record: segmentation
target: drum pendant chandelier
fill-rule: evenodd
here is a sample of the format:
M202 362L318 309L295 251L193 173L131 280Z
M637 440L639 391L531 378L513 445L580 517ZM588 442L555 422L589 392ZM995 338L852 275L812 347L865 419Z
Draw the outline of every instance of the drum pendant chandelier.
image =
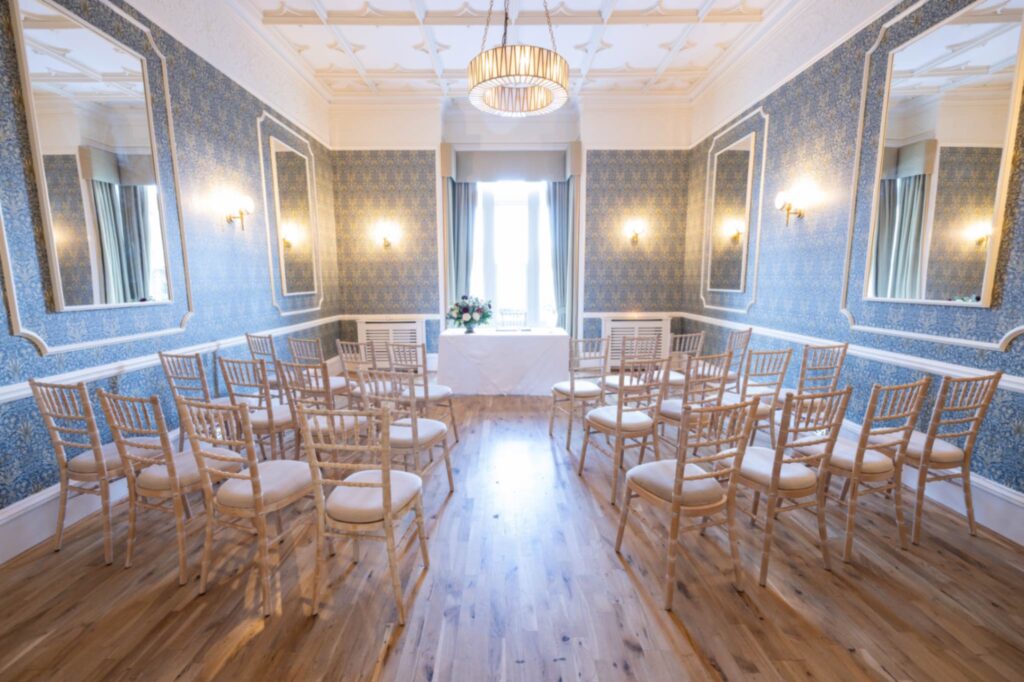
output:
M567 62L557 51L547 0L543 2L552 46L551 50L537 46L520 44L507 45L509 14L509 0L505 0L504 29L500 46L485 50L487 37L494 1L490 1L480 53L468 65L469 98L472 104L483 111L507 117L524 117L548 113L561 107L568 99L569 68Z

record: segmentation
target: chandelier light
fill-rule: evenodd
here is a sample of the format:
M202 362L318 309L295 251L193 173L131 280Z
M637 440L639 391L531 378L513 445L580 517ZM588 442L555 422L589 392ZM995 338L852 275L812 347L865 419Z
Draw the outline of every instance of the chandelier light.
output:
M505 0L504 27L501 44L491 49L485 49L494 0L490 1L480 53L470 61L468 66L469 98L473 105L486 112L508 117L522 117L544 114L558 109L567 101L569 68L565 59L558 53L546 0L544 6L552 49L522 44L507 44L509 16L509 0Z

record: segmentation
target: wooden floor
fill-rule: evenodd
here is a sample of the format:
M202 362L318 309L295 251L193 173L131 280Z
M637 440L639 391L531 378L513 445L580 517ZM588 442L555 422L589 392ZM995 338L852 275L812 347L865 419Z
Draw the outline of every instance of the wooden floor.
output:
M613 551L617 514L607 503L611 469L607 459L589 456L583 479L575 474L578 433L572 455L563 450L564 421L550 441L544 399L479 399L459 401L462 442L454 451L457 492L449 497L442 467L426 483L431 565L425 575L414 544L402 554L402 579L412 604L406 628L396 626L381 544L363 543L361 562L352 564L350 547L340 547L331 568L319 616L311 619L312 532L299 512L288 517L295 530L281 546L275 616L260 617L251 552L223 533L208 594L198 596L196 579L178 588L172 530L165 517L150 512L140 515L141 540L133 569L122 569L126 523L124 506L117 509L115 566L103 566L99 526L94 518L71 529L58 555L41 546L0 568L0 680L334 679L437 680L508 680L857 679L1020 679L1024 665L1024 550L987 534L971 539L961 519L932 506L921 546L898 550L890 502L869 497L860 521L854 564L839 562L842 511L833 507L828 521L836 570L830 574L821 567L813 515L800 511L781 516L768 587L755 585L761 529L741 523L741 552L748 579L743 595L732 589L728 549L722 529L685 537L673 615L658 608L664 525L657 511L637 505L619 558ZM192 536L191 567L197 572L201 533Z

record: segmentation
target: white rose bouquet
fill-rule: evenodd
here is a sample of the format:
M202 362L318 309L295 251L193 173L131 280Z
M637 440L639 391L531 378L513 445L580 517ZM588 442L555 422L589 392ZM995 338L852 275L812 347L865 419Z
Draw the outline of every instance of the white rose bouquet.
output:
M486 324L492 316L492 306L490 301L485 301L479 298L463 295L460 300L453 303L448 310L446 317L455 327L464 327L467 333L473 333L476 326L482 324Z

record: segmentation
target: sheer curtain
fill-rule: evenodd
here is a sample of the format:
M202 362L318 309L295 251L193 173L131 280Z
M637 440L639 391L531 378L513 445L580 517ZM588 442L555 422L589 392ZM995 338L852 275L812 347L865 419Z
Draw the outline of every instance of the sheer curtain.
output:
M572 264L571 260L572 206L572 179L549 183L547 196L550 213L551 241L551 257L555 305L557 313L556 325L566 329L572 333L572 320L569 314L571 284L569 278Z
M103 268L104 301L108 303L121 303L130 301L126 273L128 266L125 259L126 254L122 242L123 229L119 187L114 184L93 179L92 185L98 229L100 236L100 249Z
M123 207L123 222L124 236L123 243L126 265L123 274L125 281L125 288L131 301L151 300L149 285L151 262L149 227L150 208L147 187L142 185L121 185L121 192Z
M448 185L450 213L449 217L448 284L449 295L453 300L470 293L470 275L472 267L474 249L473 244L474 222L476 218L477 194L477 183L459 182L449 178Z
M900 178L898 182L898 216L893 240L891 263L889 270L888 296L894 298L920 298L920 275L926 180L927 176L923 174Z
M873 280L874 284L874 295L884 297L888 295L892 250L897 224L898 209L897 192L897 182L895 178L880 180L878 201L879 205L876 224Z

